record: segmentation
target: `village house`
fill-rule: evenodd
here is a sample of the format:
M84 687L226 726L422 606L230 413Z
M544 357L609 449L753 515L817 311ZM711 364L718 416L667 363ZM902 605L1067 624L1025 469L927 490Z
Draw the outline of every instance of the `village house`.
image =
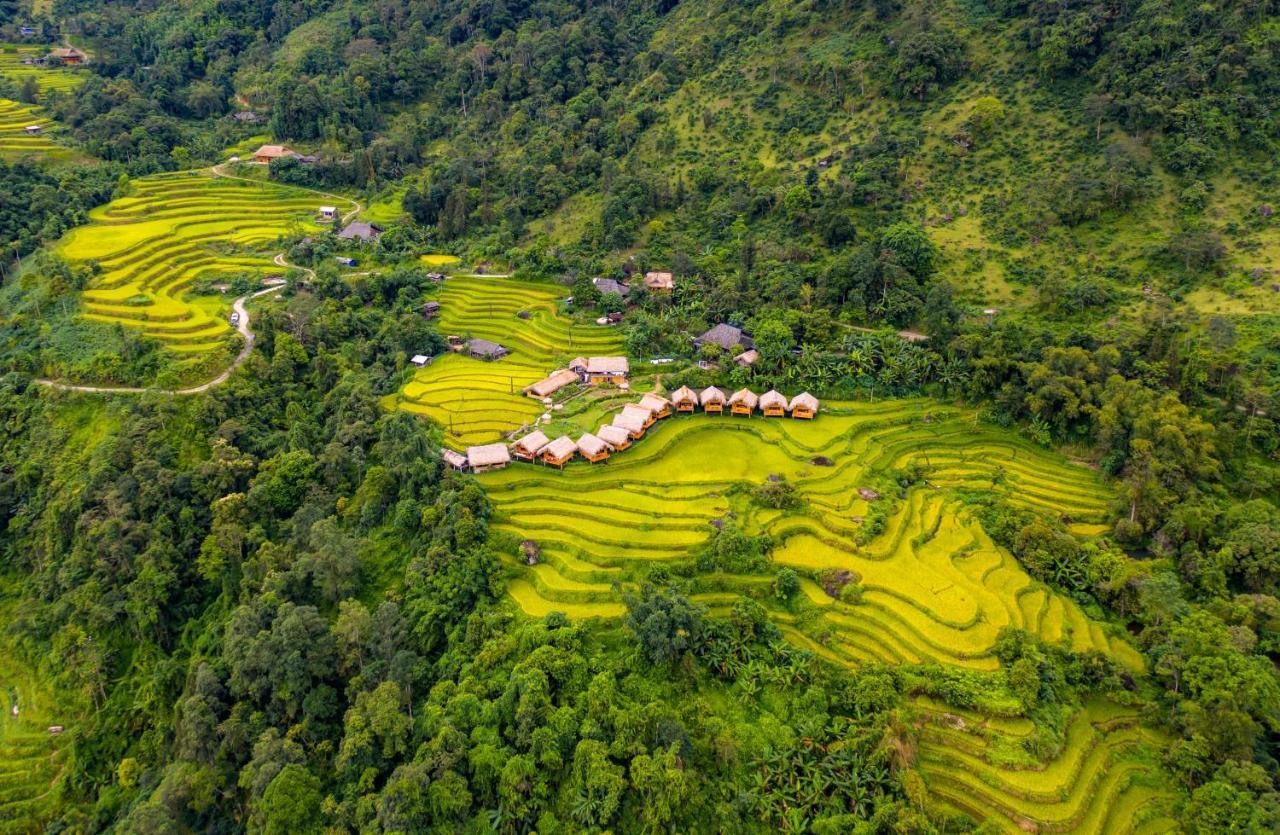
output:
M231 117L233 120L244 123L255 124L262 121L262 115L250 110L235 112Z
M789 409L793 418L808 419L813 419L817 413L819 408L819 401L814 396L807 392L803 392L792 399L789 405Z
M669 272L664 272L654 271L652 272L647 272L644 277L644 284L648 291L652 293L669 293L673 291L674 287L674 281L673 274Z
M625 299L630 292L630 287L613 279L596 277L592 279L593 284L602 295L617 294Z
M742 349L753 349L753 342L750 336L745 334L740 328L725 323L721 323L714 326L693 340L696 349L708 344L716 344L727 352L737 351L740 345Z
M682 386L671 394L671 400L674 404L677 412L694 412L698 404L698 396L693 390L686 386Z
M427 301L422 308L422 313L423 317L429 319L433 318L439 313L441 306L439 302L435 301Z
M455 470L464 471L468 468L469 464L467 457L452 450L446 449L442 451L442 458L447 465Z
M759 398L756 394L747 388L743 388L733 393L729 398L728 402L730 406L731 414L736 415L750 416L756 408Z
M918 343L928 341L928 336L920 332L909 330L899 330L896 335L902 340L913 343Z
M610 425L602 425L597 431L596 435L607 444L615 451L621 451L627 449L631 444L631 438L628 430L616 425L608 424Z
M526 394L539 399L549 397L566 386L579 382L580 378L575 372L569 369L559 369L525 389Z
M609 456L609 446L600 438L588 432L583 434L577 442L577 451L585 458L592 463L597 463L607 460Z
M340 240L351 240L363 242L374 242L382 233L382 228L370 223L357 221L349 224L337 235Z
M535 430L517 440L512 446L512 452L518 460L533 461L550 442L547 436L540 430Z
M331 221L335 218L336 212L336 207L325 205L318 208L321 219Z
M633 441L643 437L646 427L645 413L629 412L625 409L614 417L611 424L626 431Z
M606 357L575 358L570 364L570 370L578 374L582 382L597 384L604 383L621 384L627 382L629 371L629 360L623 356L610 356Z
M502 443L491 444L469 447L467 453L468 464L474 472L479 473L491 470L505 468L511 461L510 451L506 445Z
M648 409L657 419L665 418L671 415L670 402L665 398L653 393L645 393L639 403L640 407Z
M722 414L726 400L726 396L723 391L714 386L712 386L703 390L699 395L699 401L705 413L709 413Z
M475 338L466 343L466 349L470 357L491 361L498 360L508 355L508 350L497 343L483 339Z
M431 357L427 355L417 354L412 357L410 361L415 367L422 368L428 365L431 361Z
M752 367L759 361L760 355L756 349L752 348L741 353L734 357L734 363L741 367Z
M782 394L775 390L771 389L759 398L758 404L764 416L769 417L785 416L788 404L787 399Z
M569 436L564 435L549 443L542 449L541 458L544 464L561 468L573 458L577 451L577 445Z
M58 60L64 65L73 66L82 64L87 62L88 56L85 52L73 47L66 48L57 48L51 51L49 57Z
M295 152L282 145L271 145L263 145L253 153L253 161L258 164L268 164L276 159L294 156Z

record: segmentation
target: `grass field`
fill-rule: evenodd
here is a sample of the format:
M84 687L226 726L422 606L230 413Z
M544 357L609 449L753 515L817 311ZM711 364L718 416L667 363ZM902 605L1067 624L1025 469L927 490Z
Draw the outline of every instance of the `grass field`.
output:
M510 355L493 363L457 354L444 355L416 374L395 399L394 407L430 417L446 428L447 443L458 448L495 440L500 434L534 421L544 410L543 404L522 394L521 390L577 355L605 355L621 353L621 342L617 330L595 325L574 324L556 313L556 303L565 291L553 284L534 284L504 277L452 277L446 281L437 299L441 305L439 323L440 333L490 339L508 348Z
M206 172L183 172L134 180L130 194L90 212L90 223L72 231L57 245L58 252L73 262L95 261L101 270L83 294L84 316L91 320L133 328L162 341L166 347L197 363L212 352L226 350L226 338L232 331L226 319L230 299L195 299L188 290L199 279L281 271L271 263L280 237L298 228L317 228L310 224L320 198L303 190L215 177Z
M69 724L69 718L60 715L33 672L6 654L0 653L0 808L0 835L16 835L43 831L43 825L59 811L60 781L68 751L69 738L66 734L54 736L48 733L48 727L55 724ZM15 702L19 709L18 717L13 717L12 710Z
M39 157L55 157L67 155L68 151L54 142L47 133L52 124L38 107L0 98L0 156L7 158L38 156ZM32 125L40 126L42 130L41 134L31 135L27 133L26 128Z
M47 47L28 45L0 44L0 75L18 83L28 77L35 77L41 95L50 92L70 92L84 83L91 71L85 68L57 67L47 67L24 64L22 60L46 54Z

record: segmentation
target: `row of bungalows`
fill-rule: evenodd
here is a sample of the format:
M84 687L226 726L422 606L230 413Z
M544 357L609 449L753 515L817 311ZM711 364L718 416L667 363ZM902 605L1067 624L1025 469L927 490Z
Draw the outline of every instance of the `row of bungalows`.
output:
M535 430L515 441L510 448L516 459L531 462L540 462L546 465L562 468L576 456L580 454L589 461L595 463L607 460L612 447L600 437L589 432L583 434L576 442L566 435L551 441L541 430Z
M806 391L789 400L775 389L758 396L749 389L741 389L730 395L713 386L696 393L685 385L672 393L671 400L677 413L692 413L701 408L705 413L723 414L727 406L730 414L750 417L758 409L767 417L787 416L803 419L812 419L818 412L819 400Z

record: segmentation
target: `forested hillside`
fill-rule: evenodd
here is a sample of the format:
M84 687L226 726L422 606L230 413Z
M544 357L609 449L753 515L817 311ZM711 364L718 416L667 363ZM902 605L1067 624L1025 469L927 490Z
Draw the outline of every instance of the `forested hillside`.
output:
M1280 828L1280 95L1280 4L1271 0L853 0L358 0L0 1L0 110L40 121L44 156L0 146L0 691L17 710L0 745L0 832L1267 832ZM441 454L538 419L544 407L518 390L583 351L627 353L634 391L777 389L823 399L814 423L663 424L618 461L478 476L452 471ZM546 409L548 432L590 430L631 393L590 391ZM450 337L501 339L514 355L494 363L442 355ZM752 335L755 359L692 338L723 322ZM252 302L253 351L228 315L269 280L277 290ZM350 219L378 225L367 243L337 235ZM672 272L671 294L644 289L647 271ZM68 385L144 388L131 394L85 393ZM228 381L183 395L239 359ZM86 52L81 67L51 56L72 45Z

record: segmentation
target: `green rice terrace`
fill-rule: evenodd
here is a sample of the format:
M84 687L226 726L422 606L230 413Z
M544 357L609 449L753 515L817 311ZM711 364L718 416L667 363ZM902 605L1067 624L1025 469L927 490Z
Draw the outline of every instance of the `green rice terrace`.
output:
M304 190L218 176L202 171L151 176L132 182L129 195L90 211L90 223L71 231L56 248L72 262L95 261L101 270L83 293L83 315L90 320L132 328L158 340L193 366L227 350L229 299L218 296L197 297L190 290L197 280L224 279L242 275L264 276L281 268L272 262L282 235L310 227L320 198Z
M0 98L0 155L7 158L27 156L58 156L68 152L56 143L50 138L48 132L52 124L38 107ZM39 128L38 132L29 131L31 127Z
M58 67L46 66L24 63L28 59L33 59L44 54L49 50L45 47L26 45L0 44L0 75L15 83L20 83L26 78L31 77L35 79L41 95L50 92L64 93L72 91L84 83L88 76L88 71L82 68Z
M433 418L446 428L446 442L458 448L494 440L500 435L534 421L545 409L540 402L524 395L521 390L577 355L618 354L621 350L621 340L616 330L596 325L576 325L556 315L557 301L565 291L552 284L532 284L508 278L454 276L447 281L437 299L442 306L438 322L440 333L493 340L511 351L502 360L491 362L456 353L444 356L417 372L413 380L402 389L395 405L401 409Z
M69 755L67 734L51 734L49 729L67 720L59 716L46 691L32 671L18 664L8 655L0 654L0 767L0 834L7 835L42 831L42 824L56 814L60 798L60 779L64 770L64 761Z

